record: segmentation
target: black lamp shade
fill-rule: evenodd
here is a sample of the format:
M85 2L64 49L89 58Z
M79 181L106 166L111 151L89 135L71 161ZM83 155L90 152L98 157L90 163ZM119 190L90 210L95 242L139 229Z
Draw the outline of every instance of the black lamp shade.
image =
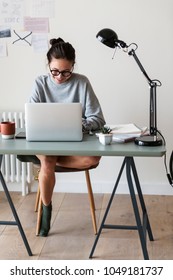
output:
M101 30L100 30L96 36L97 39L101 42L107 46L111 48L113 48L117 47L118 36L117 35L113 30L106 28Z

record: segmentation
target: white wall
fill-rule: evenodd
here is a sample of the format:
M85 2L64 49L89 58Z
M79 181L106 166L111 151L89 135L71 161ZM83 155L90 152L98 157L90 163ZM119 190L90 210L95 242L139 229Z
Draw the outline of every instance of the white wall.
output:
M76 71L87 75L88 76L101 103L107 123L116 123L114 124L133 122L140 126L148 125L149 107L149 87L146 80L140 71L134 59L126 54L121 50L117 50L113 61L113 49L107 48L96 39L96 33L103 28L112 28L118 35L119 39L123 40L128 44L134 42L138 44L137 54L144 67L151 79L158 78L162 83L162 87L157 88L158 127L166 138L167 146L167 154L168 160L172 147L172 134L173 130L172 123L172 93L173 45L173 35L172 28L173 20L172 16L173 4L172 0L123 0L70 0L62 1L56 0L56 17L50 20L50 31L49 38L56 37L61 37L72 43L76 50L77 56ZM12 44L11 39L0 39L7 41L8 47L8 58L0 58L1 87L0 92L1 98L0 107L0 111L9 110L23 110L24 104L29 96L31 87L34 79L37 75L47 72L45 54L35 54L31 47L18 47ZM140 178L145 193L168 193L172 194L172 190L167 181L162 157L153 159L148 158L138 158L136 160ZM92 174L92 179L96 190L110 190L121 164L122 158L102 158L100 165ZM80 182L81 178L76 176L68 180ZM64 175L62 180L65 185L68 182ZM125 177L123 177L122 184L122 192L125 182ZM27 12L31 2L27 0Z

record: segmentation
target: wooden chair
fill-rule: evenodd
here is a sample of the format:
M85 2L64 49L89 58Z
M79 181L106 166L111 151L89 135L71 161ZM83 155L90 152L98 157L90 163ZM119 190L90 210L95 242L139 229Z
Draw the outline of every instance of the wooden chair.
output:
M57 166L56 165L55 172L63 173L76 172L81 172L81 171L85 172L86 181L88 192L89 201L90 205L90 209L92 221L93 226L94 234L97 234L97 228L95 212L95 205L94 198L93 194L92 187L91 183L89 170L97 167L97 165L87 169L65 168ZM39 184L38 184L38 188L36 197L35 208L35 212L37 212L37 220L36 231L36 235L39 235L40 227L41 223L42 209L42 200L41 200ZM18 155L17 157L20 161L25 162L31 162L39 168L40 167L40 163L39 159L35 156L22 155ZM38 181L39 183L39 173L38 175Z

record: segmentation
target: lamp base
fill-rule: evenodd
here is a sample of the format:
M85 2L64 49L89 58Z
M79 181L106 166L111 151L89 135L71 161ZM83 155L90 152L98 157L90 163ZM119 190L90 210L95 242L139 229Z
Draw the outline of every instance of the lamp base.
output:
M142 146L161 146L163 144L162 139L157 136L151 135L147 136L145 136L137 137L135 140L135 144Z

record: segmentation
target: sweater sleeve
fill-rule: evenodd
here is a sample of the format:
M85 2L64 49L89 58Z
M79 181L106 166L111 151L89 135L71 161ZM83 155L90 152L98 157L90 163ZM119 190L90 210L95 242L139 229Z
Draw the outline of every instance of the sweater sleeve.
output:
M88 79L87 81L86 90L85 101L85 105L83 109L84 110L83 115L82 122L83 126L83 130L86 131L97 130L101 128L105 123L105 121L101 107L97 97L95 94L93 89Z
M45 79L41 76L40 76L36 78L33 84L31 94L29 100L29 102L33 103L36 102L36 103L39 102L46 102L45 94L46 86L44 80Z

